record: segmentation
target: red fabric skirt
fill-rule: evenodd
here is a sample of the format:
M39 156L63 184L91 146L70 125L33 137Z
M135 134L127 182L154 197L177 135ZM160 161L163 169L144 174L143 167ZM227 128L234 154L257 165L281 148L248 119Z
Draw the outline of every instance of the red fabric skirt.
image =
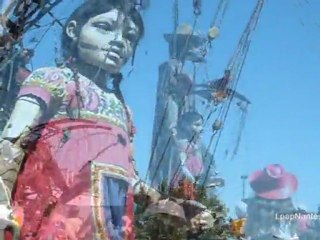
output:
M18 178L16 190L13 197L15 206L22 209L24 217L21 233L21 239L82 239L86 240L97 239L134 239L132 228L133 214L133 192L130 181L133 175L133 168L130 155L130 143L127 132L118 127L105 123L95 121L62 119L49 122L42 131L34 149L30 150L23 168Z

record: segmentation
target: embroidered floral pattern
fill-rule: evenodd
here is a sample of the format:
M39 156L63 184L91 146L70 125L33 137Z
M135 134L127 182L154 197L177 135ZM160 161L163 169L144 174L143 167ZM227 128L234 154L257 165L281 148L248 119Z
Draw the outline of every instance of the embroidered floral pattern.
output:
M128 173L121 168L113 165L104 164L100 164L95 162L91 166L92 176L91 180L92 190L92 196L93 212L95 225L96 231L97 229L96 239L101 240L108 240L108 234L107 229L105 223L105 217L101 207L104 205L103 201L103 197L102 180L103 176L108 176L113 177L117 179L121 179L129 183ZM128 239L127 235L124 239Z
M123 104L119 100L114 93L109 93L102 90L97 85L87 78L79 74L80 93L83 106L80 110L80 118L88 119L88 118L105 121L116 125L127 131L128 131L127 121L128 121ZM67 110L78 108L76 93L76 85L74 79L74 74L69 68L42 68L32 73L28 79L23 84L24 87L36 86L50 93L52 98L59 101L59 107L57 112L54 116L53 119L68 117ZM39 88L35 88L34 91L40 91Z
M64 84L63 79L67 76L61 72L54 71L49 68L45 68L47 69L41 69L37 70L34 72L24 81L23 86L37 86L43 88L52 94L53 97L61 98L65 96L66 92L64 88Z

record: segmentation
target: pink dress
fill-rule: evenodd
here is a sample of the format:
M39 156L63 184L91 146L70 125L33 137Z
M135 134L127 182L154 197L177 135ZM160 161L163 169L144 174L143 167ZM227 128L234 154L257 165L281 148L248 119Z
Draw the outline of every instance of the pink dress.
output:
M194 178L201 177L199 176L203 173L204 167L203 161L201 156L199 155L197 147L194 143L190 143L186 140L180 140L177 142L178 152L182 152L186 154L185 167ZM179 164L179 168L177 172L173 178L173 183L175 187L181 186L183 189L184 198L193 200L197 197L195 197L196 193L196 189L194 188L194 184L188 180L183 171L183 170Z
M74 73L69 68L44 68L33 72L23 84L19 96L30 96L39 100L48 114L48 121L43 122L41 131L35 131L39 136L35 146L29 150L27 159L19 176L14 196L14 202L17 208L22 208L24 215L24 221L21 233L21 239L82 239L86 240L93 239L109 240L134 239L132 228L133 214L133 191L130 182L134 172L130 150L130 141L129 136L130 128L124 107L115 95L101 90L96 84L85 77L78 74L79 78L75 81ZM78 109L80 99L80 118L70 119L68 113ZM76 93L80 89L80 98ZM79 87L75 87L78 82Z

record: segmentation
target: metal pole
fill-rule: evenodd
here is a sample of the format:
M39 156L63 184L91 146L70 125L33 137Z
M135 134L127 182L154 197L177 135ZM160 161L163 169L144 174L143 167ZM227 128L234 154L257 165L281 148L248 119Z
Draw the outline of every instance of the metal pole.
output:
M248 177L247 175L243 175L241 176L242 182L242 200L244 200L246 196L246 190L245 185L246 187L245 183L246 185L246 181Z

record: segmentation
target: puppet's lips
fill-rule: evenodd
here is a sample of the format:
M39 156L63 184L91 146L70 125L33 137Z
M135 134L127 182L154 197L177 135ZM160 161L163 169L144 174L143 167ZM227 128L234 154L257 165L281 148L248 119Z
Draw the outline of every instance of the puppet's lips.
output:
M123 53L122 49L117 46L113 46L113 44L111 47L107 49L102 49L105 51L106 51L108 57L110 57L112 59L119 59L123 58Z
M113 51L108 51L107 54L107 58L108 58L114 61L119 61L121 58L121 56L117 53Z

